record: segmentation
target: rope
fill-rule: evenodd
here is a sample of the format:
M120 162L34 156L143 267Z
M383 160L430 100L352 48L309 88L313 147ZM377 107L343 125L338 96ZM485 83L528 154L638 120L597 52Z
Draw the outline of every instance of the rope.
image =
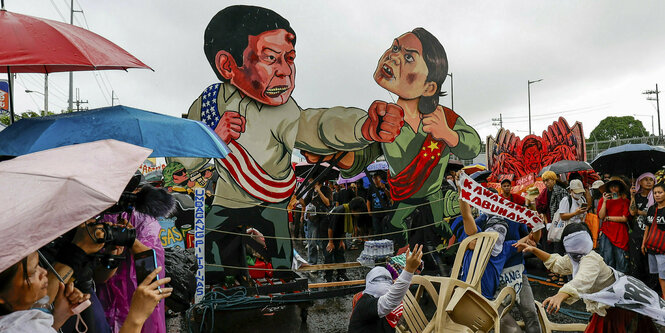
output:
M225 197L221 195L213 194L213 196L222 198L226 200L242 204L250 205L254 207L261 206L267 209L279 210L289 212L302 212L302 209L293 209L283 208L279 207L267 206L263 203L248 203L244 201L236 200ZM393 212L415 208L436 203L445 200L446 198L444 195L442 198L418 204L410 204L406 207L390 209L382 210L381 213ZM337 213L329 212L325 214L334 215L362 215L367 214L367 212L349 213ZM248 208L247 206L242 208Z
M293 269L279 268L255 268L243 266L221 265L217 264L213 264L205 263L206 266L223 268L236 269L252 270L263 271L290 271L290 272L294 271ZM428 252L423 252L423 256L436 252L441 252L447 249L437 250L436 249ZM372 265L376 266L385 264L385 262L381 262L377 263L376 262ZM450 245L450 247L461 244L461 241ZM342 264L353 264L358 262L353 262L339 263ZM358 267L366 267L358 263ZM331 270L336 268L329 268L325 270ZM356 268L354 267L345 267L348 268Z
M344 237L322 238L315 237L311 238L296 237L276 236L260 236L243 233L213 229L209 228L204 229L208 231L240 236L251 237L261 237L271 239L279 239L286 240L303 241L312 240L316 241L321 240L343 240L360 238L352 236ZM390 232L378 234L373 234L359 237L369 238L379 237L403 233L408 231L421 229L429 227L435 225L443 223L449 223L451 218L449 217L441 221L435 222L428 224L416 227Z

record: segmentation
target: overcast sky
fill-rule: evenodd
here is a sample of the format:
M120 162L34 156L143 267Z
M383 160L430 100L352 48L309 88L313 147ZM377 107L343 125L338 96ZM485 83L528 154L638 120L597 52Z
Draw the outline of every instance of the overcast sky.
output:
M454 79L454 109L484 137L497 131L491 119L503 114L505 127L523 137L528 131L527 80L544 80L531 85L532 128L538 135L561 114L571 123L582 121L586 137L605 116L637 115L651 133L651 114L657 123L655 102L647 101L642 91L655 88L657 82L665 91L665 1L659 1L395 1L258 1L254 2L143 0L76 0L74 8L84 10L85 17L77 12L75 22L111 40L153 68L154 72L147 70L80 72L75 74L75 85L90 108L110 105L110 91L114 90L121 104L176 116L184 112L205 87L217 81L203 54L203 32L211 17L218 11L232 4L254 4L272 9L288 19L297 34L296 87L293 96L301 107L352 106L367 108L374 99L391 101L391 95L372 80L378 58L397 36L416 27L424 27L436 36L445 47ZM5 0L6 10L61 21L69 16L69 0ZM42 95L23 93L25 89L43 91L43 75L21 73L17 82L16 112L43 108ZM67 73L50 74L50 108L59 110L67 107ZM441 104L450 107L450 95L441 99ZM450 94L450 79L443 84Z

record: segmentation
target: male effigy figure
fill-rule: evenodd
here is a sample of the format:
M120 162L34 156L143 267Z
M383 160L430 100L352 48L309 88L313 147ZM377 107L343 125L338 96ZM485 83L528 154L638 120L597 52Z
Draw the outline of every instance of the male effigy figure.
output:
M206 282L219 282L224 276L241 274L217 265L241 265L245 259L237 249L242 249L239 236L217 232L211 229L244 233L248 227L253 227L266 236L277 236L277 239L266 237L266 251L273 268L291 268L292 254L286 207L295 187L296 179L291 163L291 155L294 148L322 155L361 149L373 142L390 142L398 135L403 122L403 112L395 105L389 108L371 105L368 112L355 108L337 107L302 110L291 96L295 86L296 34L287 20L271 10L252 6L230 6L220 11L213 17L205 31L204 52L221 83L210 84L189 108L188 118L202 121L212 128L233 152L227 158L214 161L219 174L212 208L206 218L206 264ZM205 164L205 159L177 159L189 170L195 170Z

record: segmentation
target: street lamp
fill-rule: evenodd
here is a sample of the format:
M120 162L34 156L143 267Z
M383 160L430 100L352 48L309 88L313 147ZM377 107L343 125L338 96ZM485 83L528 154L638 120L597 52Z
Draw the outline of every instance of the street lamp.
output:
M447 76L450 76L451 80L450 79L451 93L451 108L454 112L454 99L453 92L454 94L453 87L453 73L448 73Z
M543 80L544 79L537 79L539 80L531 81L528 80L528 105L529 129L529 134L532 134L531 127L531 116L530 97L530 86L531 84L539 82Z
M48 114L48 98L47 94L42 93L42 92L30 90L26 89L25 92L28 93L35 93L40 94L44 96L44 115Z

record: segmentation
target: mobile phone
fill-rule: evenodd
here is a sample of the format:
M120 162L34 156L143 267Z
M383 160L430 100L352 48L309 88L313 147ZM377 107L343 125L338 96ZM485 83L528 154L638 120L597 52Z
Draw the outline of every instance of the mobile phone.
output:
M154 249L151 249L134 255L135 267L137 282L139 284L145 280L148 275L154 271L157 267L156 255ZM159 273L155 279L160 280Z
M588 204L587 203L583 203L581 206L581 208L587 208L588 206Z
M619 196L618 193L612 193L612 199L618 199Z

